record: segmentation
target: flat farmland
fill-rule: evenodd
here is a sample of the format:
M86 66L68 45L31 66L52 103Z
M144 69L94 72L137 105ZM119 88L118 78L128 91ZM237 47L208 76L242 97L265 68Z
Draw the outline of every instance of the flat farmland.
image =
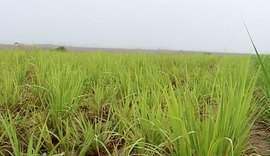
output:
M31 51L11 49L9 50L0 50L0 155L77 155L96 156L100 155L109 156L144 155L177 156L210 156L269 155L270 113L269 101L270 93L270 85L267 80L267 76L263 74L255 56L251 55L208 54L162 53L140 53L108 52L74 53L54 51L45 52L37 49ZM270 72L270 58L263 55L266 69Z

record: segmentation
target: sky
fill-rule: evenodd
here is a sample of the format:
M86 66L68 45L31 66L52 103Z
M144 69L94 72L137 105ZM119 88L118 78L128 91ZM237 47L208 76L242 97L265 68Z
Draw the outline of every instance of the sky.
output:
M258 48L262 52L270 51L270 0L0 0L0 43L11 44L15 42L30 44L56 44L68 46L104 47L107 48L131 48L154 49L186 50L230 52L253 52L252 47L242 21L243 16Z

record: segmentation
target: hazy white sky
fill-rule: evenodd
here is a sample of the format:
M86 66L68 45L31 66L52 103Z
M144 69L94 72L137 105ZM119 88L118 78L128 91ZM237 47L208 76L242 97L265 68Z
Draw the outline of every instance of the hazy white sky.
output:
M220 51L226 51L243 52L252 51L251 45L249 41L242 22L242 15L244 16L259 50L264 51L270 51L270 0L0 0L0 43L9 43L13 44L15 41L33 44L44 43L96 47L129 48L172 49Z

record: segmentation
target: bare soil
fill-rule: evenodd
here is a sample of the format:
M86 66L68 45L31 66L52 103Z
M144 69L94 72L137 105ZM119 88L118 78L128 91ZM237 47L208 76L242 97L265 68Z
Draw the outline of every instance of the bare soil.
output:
M255 122L252 129L251 134L248 141L249 143L247 149L244 153L244 155L249 156L270 156L270 125L268 125L265 123L261 121L257 122Z

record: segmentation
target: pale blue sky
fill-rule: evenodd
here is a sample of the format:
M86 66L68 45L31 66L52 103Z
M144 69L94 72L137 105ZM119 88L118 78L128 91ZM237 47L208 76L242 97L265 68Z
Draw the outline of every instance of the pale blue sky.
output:
M244 16L251 32L258 47L262 51L270 51L270 0L1 0L0 5L0 43L12 43L16 41L24 43L35 44L41 43L58 44L78 46L100 47L123 48L128 48L173 49L219 51L226 51L243 52L252 51L250 43L242 23L241 14Z

